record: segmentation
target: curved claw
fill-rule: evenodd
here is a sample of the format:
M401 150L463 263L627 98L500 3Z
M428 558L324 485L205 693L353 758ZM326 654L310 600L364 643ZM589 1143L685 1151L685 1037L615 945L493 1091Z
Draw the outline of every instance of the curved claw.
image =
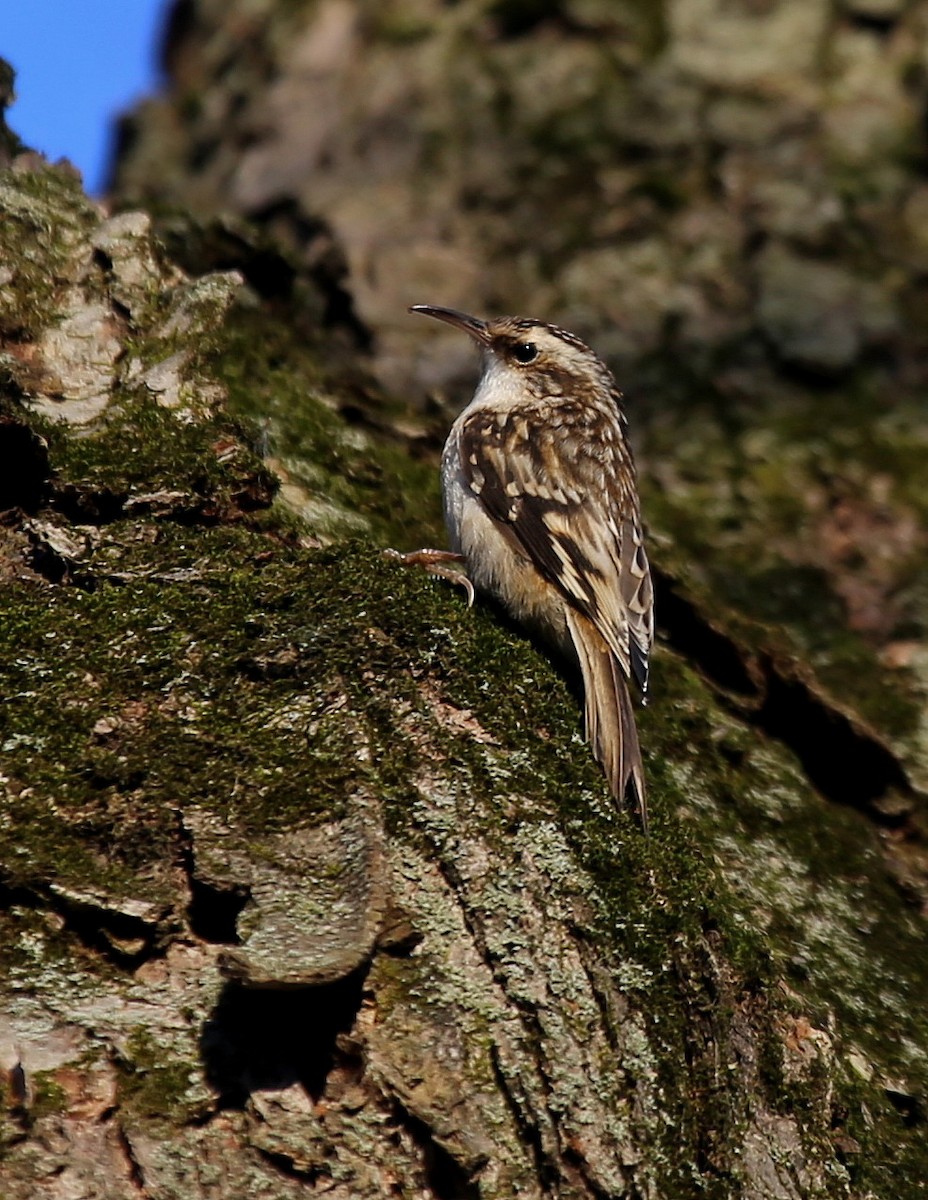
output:
M431 572L436 574L454 584L463 587L465 591L467 599L467 608L473 607L476 595L474 585L468 576L462 572L447 570L443 570L440 568Z

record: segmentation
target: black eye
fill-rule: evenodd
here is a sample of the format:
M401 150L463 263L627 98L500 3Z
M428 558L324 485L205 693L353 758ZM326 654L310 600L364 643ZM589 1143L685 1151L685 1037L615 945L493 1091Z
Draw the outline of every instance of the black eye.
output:
M538 355L538 349L535 343L530 342L516 343L512 350L512 354L516 361L523 365L530 363L536 359Z

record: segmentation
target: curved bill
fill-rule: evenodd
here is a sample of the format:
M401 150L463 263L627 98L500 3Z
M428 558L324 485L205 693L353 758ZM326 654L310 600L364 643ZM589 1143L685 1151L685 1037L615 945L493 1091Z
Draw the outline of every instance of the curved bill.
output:
M480 342L486 344L490 340L486 322L476 317L457 310L438 306L426 305L413 305L407 310L411 313L419 313L442 321L462 330Z

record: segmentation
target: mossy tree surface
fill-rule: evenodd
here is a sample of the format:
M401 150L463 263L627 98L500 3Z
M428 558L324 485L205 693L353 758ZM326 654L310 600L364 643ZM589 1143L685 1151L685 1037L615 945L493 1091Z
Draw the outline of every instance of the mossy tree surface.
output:
M491 609L381 558L380 548L438 537L438 497L427 435L361 381L288 332L284 315L229 271L191 279L158 248L141 213L104 218L67 174L22 158L3 178L0 201L37 235L5 244L2 446L18 462L4 493L0 657L4 681L2 797L4 1140L0 1191L14 1199L60 1185L100 1196L372 1196L916 1196L926 1175L921 1103L927 1046L923 929L890 875L870 816L813 791L782 727L772 738L762 700L744 699L679 637L657 651L655 701L641 716L654 815L650 841L615 806L580 737L577 699L560 669ZM829 699L812 674L794 678L788 652L776 658L757 612L708 604L715 576L682 583L672 546L656 547L667 587L766 688L793 683L827 714ZM849 738L890 751L854 712L833 713ZM280 465L287 509L260 449Z
M871 813L892 870L920 905L928 901L925 811L918 797L928 789L926 519L923 480L928 461L924 398L928 366L923 112L928 98L921 62L928 53L928 2L731 4L731 0L585 0L374 3L350 0L338 6L248 0L247 4L178 6L164 44L169 84L126 121L113 182L121 198L243 213L288 246L303 272L331 256L334 229L351 269L356 310L375 327L370 366L399 393L461 398L474 379L473 349L453 330L407 317L409 302L436 301L478 312L528 312L580 332L613 366L627 399L647 520L665 572L750 667L741 673L740 712L790 744L821 791ZM321 467L299 447L305 419L274 389L286 469L317 478ZM832 713L844 707L870 750L843 754L810 694ZM688 620L672 597L661 602L663 630L691 656ZM246 412L267 400L231 388ZM234 48L232 30L249 29L247 50Z

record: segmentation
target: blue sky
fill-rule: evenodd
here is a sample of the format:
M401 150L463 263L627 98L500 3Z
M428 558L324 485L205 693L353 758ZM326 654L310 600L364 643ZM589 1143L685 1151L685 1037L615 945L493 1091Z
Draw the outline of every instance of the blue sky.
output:
M0 0L0 56L10 62L17 72L16 102L7 115L8 124L27 144L54 159L67 156L81 171L88 191L98 195L104 182L114 118L158 84L157 53L161 25L169 6L167 0Z

